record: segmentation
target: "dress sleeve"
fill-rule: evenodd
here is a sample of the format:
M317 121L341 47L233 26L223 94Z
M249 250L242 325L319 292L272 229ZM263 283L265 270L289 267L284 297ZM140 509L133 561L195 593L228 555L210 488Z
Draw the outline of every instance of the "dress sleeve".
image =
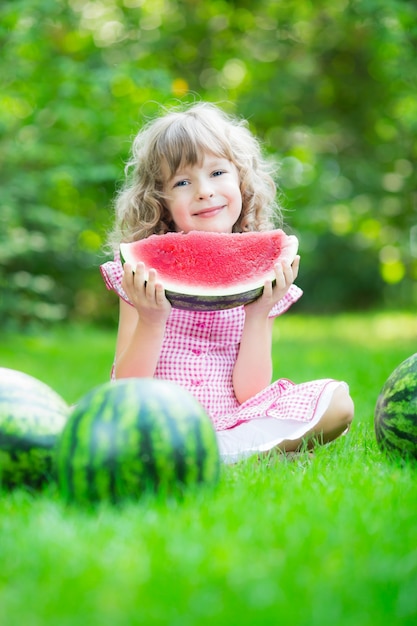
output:
M300 288L293 284L289 289L285 296L272 308L269 314L270 318L279 316L287 311L294 303L300 299L303 294L303 292Z
M123 267L121 262L119 252L115 253L114 261L109 261L101 265L100 266L100 270L107 289L112 290L121 298L128 303L132 305L121 285L123 274Z

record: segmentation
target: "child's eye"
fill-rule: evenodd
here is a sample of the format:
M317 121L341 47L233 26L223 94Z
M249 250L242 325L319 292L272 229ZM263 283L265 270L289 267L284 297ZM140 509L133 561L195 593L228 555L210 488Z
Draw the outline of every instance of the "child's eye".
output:
M223 170L218 170L214 171L212 175L214 176L218 176L223 174L226 172Z
M179 187L184 186L188 184L189 184L187 180L178 180L174 185L174 187Z

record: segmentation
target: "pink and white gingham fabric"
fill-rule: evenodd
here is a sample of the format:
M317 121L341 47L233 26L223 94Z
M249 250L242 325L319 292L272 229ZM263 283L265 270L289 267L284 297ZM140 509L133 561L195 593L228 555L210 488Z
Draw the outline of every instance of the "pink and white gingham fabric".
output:
M156 378L171 380L190 391L202 404L210 416L216 431L223 431L260 418L270 418L281 421L286 439L291 439L309 430L316 423L327 407L332 394L327 393L340 383L331 379L325 379L296 384L285 378L276 381L243 404L239 404L234 394L232 379L233 366L236 360L245 319L244 306L226 310L203 312L172 309L167 324L162 349L155 373ZM124 300L129 301L121 286L123 269L117 254L115 260L102 264L100 269L107 288L113 290ZM270 317L275 317L283 313L302 296L302 291L294 284L285 296L270 312Z

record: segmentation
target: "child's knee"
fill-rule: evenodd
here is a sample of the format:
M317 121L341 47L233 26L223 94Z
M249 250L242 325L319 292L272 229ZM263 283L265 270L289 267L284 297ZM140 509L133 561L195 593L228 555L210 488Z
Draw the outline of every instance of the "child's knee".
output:
M348 428L353 420L354 414L354 403L350 395L348 388L344 385L340 385L335 391L332 398L331 407L334 419L338 421L342 427Z

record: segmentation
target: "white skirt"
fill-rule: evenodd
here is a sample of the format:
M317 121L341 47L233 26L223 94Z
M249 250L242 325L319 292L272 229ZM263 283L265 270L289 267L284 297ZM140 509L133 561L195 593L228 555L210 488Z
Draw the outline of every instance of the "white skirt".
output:
M258 453L269 451L285 440L293 440L301 438L317 424L329 406L333 393L338 386L347 384L340 381L335 381L327 385L320 398L313 419L309 422L288 419L282 420L271 417L258 418L247 421L229 429L216 432L221 461L226 464L232 464Z

